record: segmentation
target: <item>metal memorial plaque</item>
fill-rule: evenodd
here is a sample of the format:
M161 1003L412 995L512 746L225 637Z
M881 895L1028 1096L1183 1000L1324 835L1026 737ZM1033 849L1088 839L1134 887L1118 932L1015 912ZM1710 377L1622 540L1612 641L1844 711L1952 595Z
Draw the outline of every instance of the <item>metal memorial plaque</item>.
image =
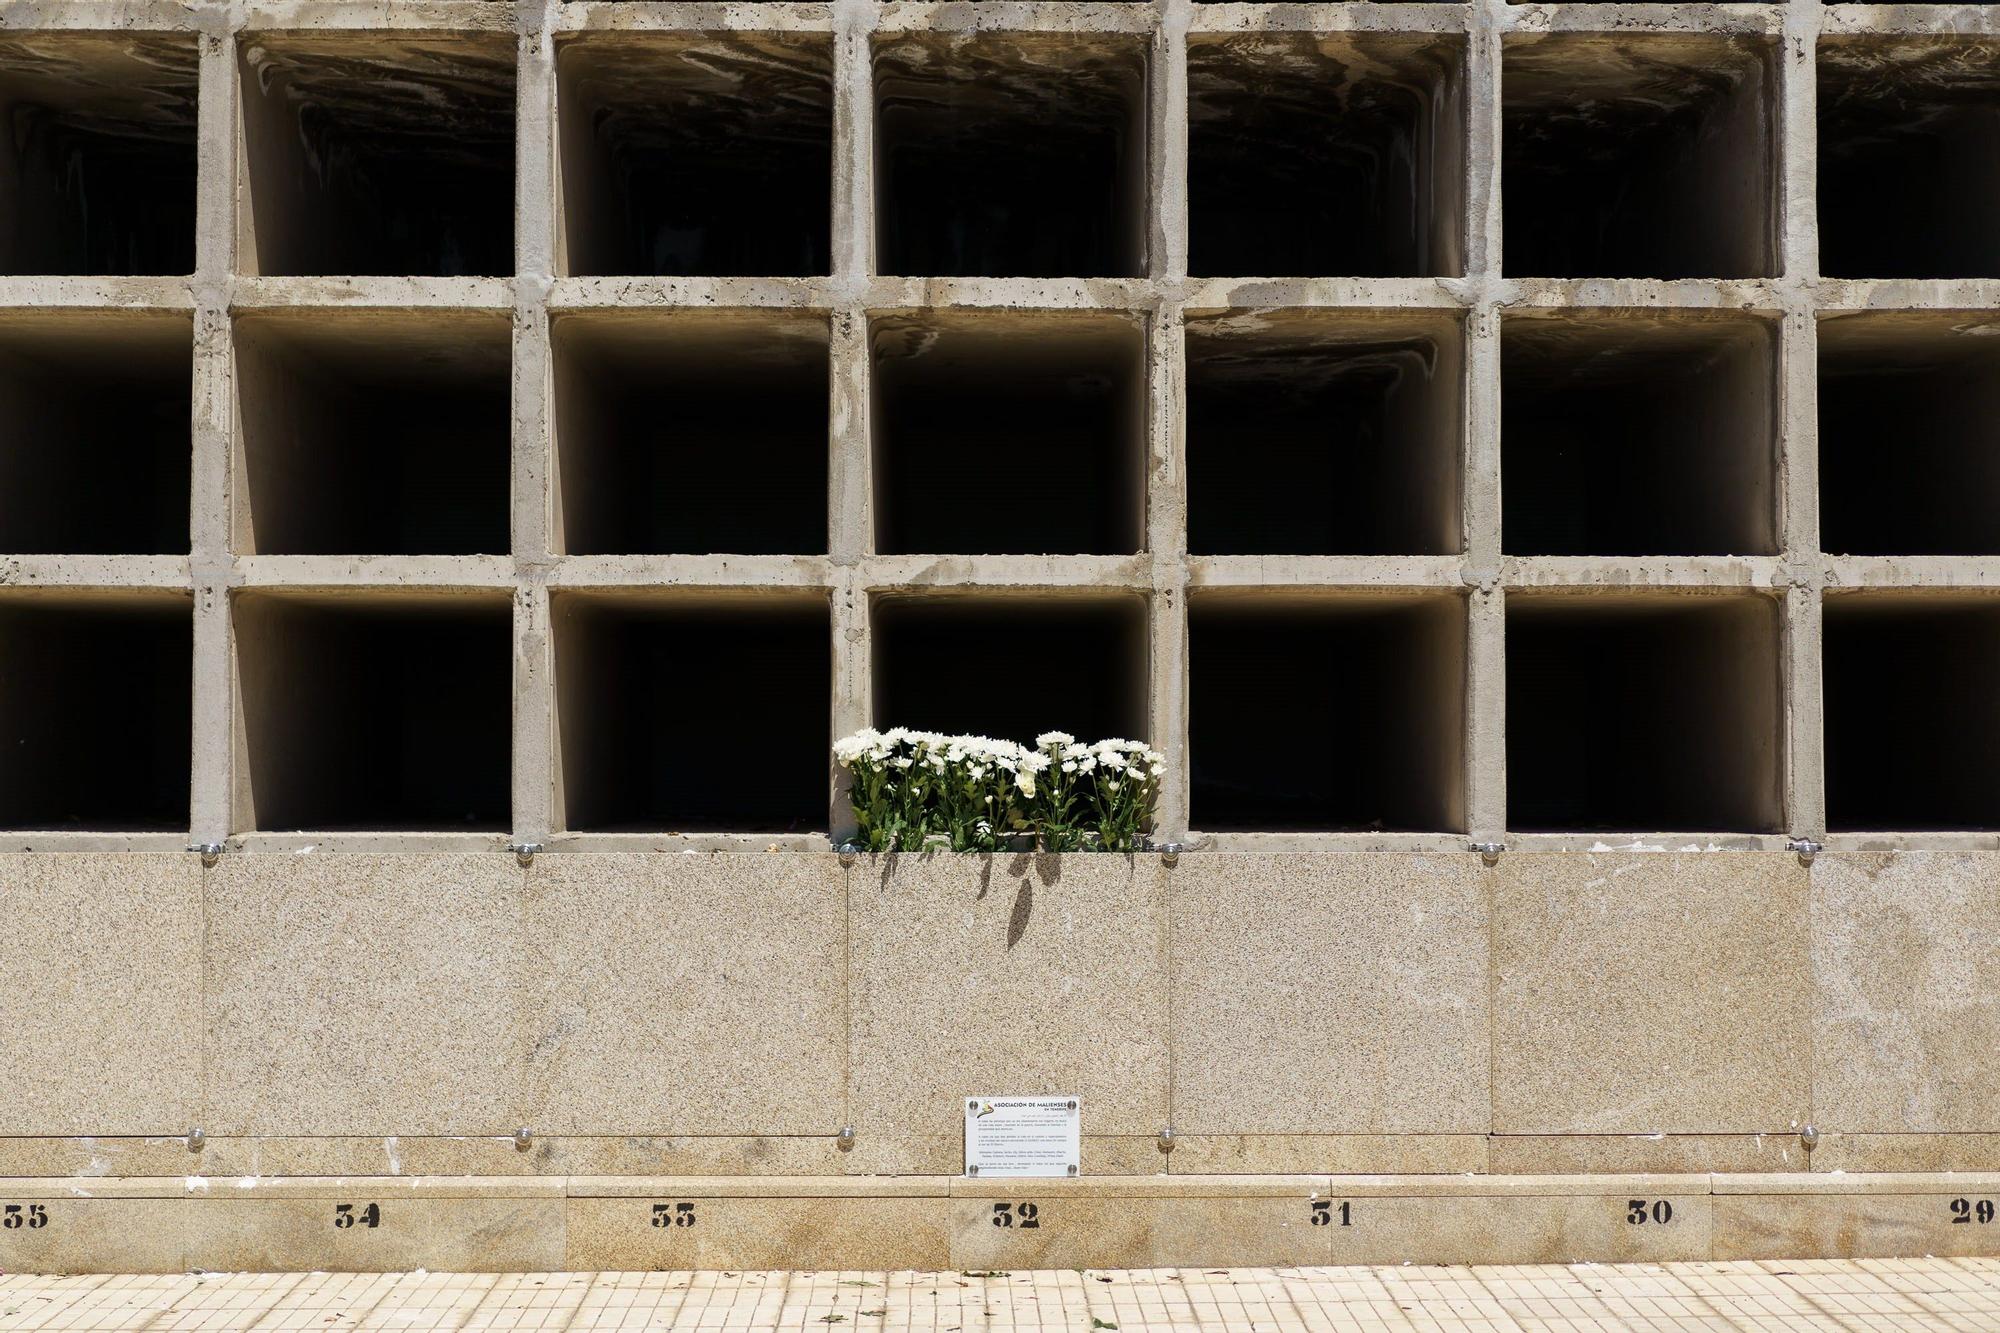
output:
M976 1097L965 1099L965 1175L978 1178L1022 1178L1076 1177L1080 1170L1080 1110L1077 1096L1054 1094L1037 1096Z

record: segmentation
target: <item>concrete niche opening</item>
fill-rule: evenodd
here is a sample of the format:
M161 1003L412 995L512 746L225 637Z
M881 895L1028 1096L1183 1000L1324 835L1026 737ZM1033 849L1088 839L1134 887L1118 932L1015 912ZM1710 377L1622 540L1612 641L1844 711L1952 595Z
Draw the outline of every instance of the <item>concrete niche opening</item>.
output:
M497 831L511 823L512 607L506 590L475 592L242 592L234 597L238 718L235 808L238 828L246 830Z
M510 549L511 331L507 317L488 313L332 312L243 315L236 323L238 437L235 535L239 552L260 554L504 554Z
M555 633L562 824L572 831L802 832L826 829L831 788L828 755L831 685L831 634L828 602L824 593L766 593L748 596L635 593L557 593L551 602Z
M443 37L345 33L246 33L240 44L245 190L240 208L239 256L245 272L270 275L356 275L501 276L514 272L515 42L509 34Z
M735 34L686 39L630 34L597 34L565 44L558 51L563 241L567 272L580 275L816 275L829 273L832 166L831 42L825 37Z
M1277 312L1187 320L1186 451L1189 550L1196 555L1267 554L1446 554L1462 550L1463 363L1461 322L1457 317Z
M71 314L47 312L0 317L0 551L27 554L187 554L189 540L192 352L192 324L185 314Z
M2000 675L2000 601L1989 594L1859 594L1828 595L1823 616L1824 744L1828 827L1841 832L2000 829L2000 776L1992 759L2000 745L2000 693L1992 685Z
M108 832L186 830L189 822L192 662L192 602L186 595L170 593L14 593L0 601L0 746L8 760L0 769L0 828Z
M1896 40L1827 38L1818 46L1818 212L1821 273L1844 277L1903 278L2000 278L2000 235L1993 222L2000 213L2000 41L1993 38L1912 38Z
M1115 554L1136 552L1143 544L1145 389L1143 338L1136 320L1120 315L992 312L980 314L882 317L871 326L876 547L881 553L1042 554Z
M195 267L198 53L194 34L10 34L0 41L0 106L10 130L0 148L0 273L29 275L183 275Z
M1007 277L1131 277L1143 274L1146 183L1146 82L1143 38L1065 34L902 36L879 41L875 51L877 269L884 274Z
M1502 177L1505 213L1504 270L1516 277L1736 278L1775 274L1775 132L1773 54L1768 40L1706 35L1615 36L1534 34L1511 37L1504 44Z
M1423 36L1285 34L1191 39L1189 46L1189 269L1196 275L1455 276L1463 273L1462 233L1465 125L1462 91L1463 39Z
M1821 548L1829 553L1873 555L2000 555L2000 370L2000 317L1956 313L1892 312L1822 319L1819 329L1819 456Z
M1042 731L1064 730L1087 742L1111 737L1147 740L1148 631L1145 601L1138 595L1022 593L940 595L884 594L872 602L872 696L874 725L983 735L1030 744ZM973 663L987 663L992 688L967 687Z
M1776 330L1755 317L1586 311L1580 315L1509 317L1502 326L1502 394L1503 550L1516 556L1770 554L1776 553Z
M1466 826L1463 735L1466 680L1466 616L1464 599L1452 594L1316 596L1229 593L1196 595L1189 603L1190 826L1203 831L1463 831Z
M1579 594L1509 595L1506 626L1508 827L1516 831L1725 832L1783 832L1778 603L1764 596L1712 594Z
M573 554L809 554L827 551L829 415L828 326L824 317L772 312L703 312L671 315L563 315L553 323L559 548Z

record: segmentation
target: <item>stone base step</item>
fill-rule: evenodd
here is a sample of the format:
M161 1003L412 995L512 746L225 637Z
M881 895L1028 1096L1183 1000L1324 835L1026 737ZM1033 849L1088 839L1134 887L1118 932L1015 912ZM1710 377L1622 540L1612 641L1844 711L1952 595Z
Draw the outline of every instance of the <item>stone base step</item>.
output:
M1131 1176L1039 1181L970 1180L952 1177L93 1177L0 1179L0 1270L14 1272L724 1270L739 1269L958 1270L1561 1262L2000 1254L2000 1173L1888 1174L1800 1173L1524 1176Z

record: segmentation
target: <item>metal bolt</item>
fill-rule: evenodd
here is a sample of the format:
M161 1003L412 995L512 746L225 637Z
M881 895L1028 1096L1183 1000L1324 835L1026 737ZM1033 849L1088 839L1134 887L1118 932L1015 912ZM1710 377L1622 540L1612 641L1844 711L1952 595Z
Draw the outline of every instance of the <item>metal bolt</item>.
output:
M1176 1134L1172 1127L1168 1126L1161 1129L1157 1136L1157 1149L1164 1154L1173 1152L1176 1140Z
M856 853L850 849L842 849L838 855L838 863L845 868L852 867L858 859Z
M516 1130L513 1136L514 1146L518 1152L528 1152L532 1144L532 1135L530 1129L524 1126Z
M510 843L507 849L516 855L518 863L523 867L531 867L536 854L542 851L542 844L533 842Z
M1469 849L1479 854L1484 864L1488 866L1496 865L1505 847L1501 842L1486 841L1469 843Z
M855 1144L856 1134L854 1127L850 1125L841 1127L836 1137L836 1145L838 1150L842 1152L851 1152Z
M1820 1137L1819 1132L1814 1124L1808 1123L1802 1127L1799 1136L1802 1147L1807 1153L1811 1153L1818 1145Z
M1823 844L1809 838L1798 837L1789 839L1786 847L1797 854L1800 864L1809 867L1818 853L1824 850Z
M1168 842L1160 845L1158 849L1161 855L1161 860L1163 865L1170 868L1177 865L1184 846L1178 842Z
M217 862L223 850L223 845L219 843L197 843L189 845L187 850L199 854L203 867L213 867Z
M187 1150L192 1153L199 1153L205 1145L206 1138L203 1130L199 1127L194 1127L188 1133L186 1137Z

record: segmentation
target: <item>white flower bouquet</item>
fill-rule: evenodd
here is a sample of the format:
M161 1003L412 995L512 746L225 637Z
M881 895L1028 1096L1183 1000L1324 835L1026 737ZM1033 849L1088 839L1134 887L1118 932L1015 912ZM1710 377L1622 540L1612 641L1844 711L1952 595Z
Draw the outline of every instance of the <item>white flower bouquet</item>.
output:
M849 771L858 843L870 852L947 850L967 852L1015 850L1132 852L1139 849L1151 824L1164 768L1164 756L1140 742L1109 738L1086 746L1062 731L1043 733L1032 747L982 736L948 735L894 728L885 732L867 728L834 744L835 760Z

